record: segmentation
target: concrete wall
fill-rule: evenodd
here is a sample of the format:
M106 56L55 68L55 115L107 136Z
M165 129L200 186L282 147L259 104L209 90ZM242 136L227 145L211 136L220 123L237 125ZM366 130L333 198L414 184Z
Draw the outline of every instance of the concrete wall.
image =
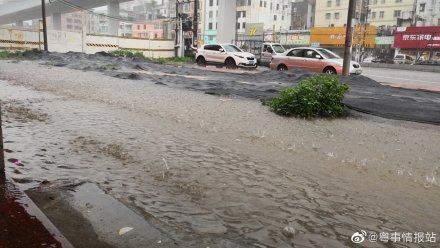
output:
M134 52L142 52L147 57L161 58L174 57L174 40L160 39L151 39L111 36L112 35L95 35L89 34L84 36L80 33L48 30L48 41L49 51L56 52L65 53L70 51L75 52L84 52L90 54L102 51L108 52L115 50L128 50ZM0 28L0 49L17 50L22 50L39 49L43 47L43 34L37 31L20 29Z
M122 37L106 35L87 35L86 38L87 42L87 46L86 53L95 53L101 51L124 50L128 50L134 52L142 52L146 57L163 58L174 57L174 40L162 39L150 39L142 38L126 37Z
M0 31L0 49L18 50L27 49L32 49L39 48L39 37L38 32L34 31L27 31L20 29L10 29L2 28Z
M411 65L393 64L370 63L362 63L361 65L362 67L381 68L395 69L402 70L420 71L427 72L436 72L440 73L440 66Z

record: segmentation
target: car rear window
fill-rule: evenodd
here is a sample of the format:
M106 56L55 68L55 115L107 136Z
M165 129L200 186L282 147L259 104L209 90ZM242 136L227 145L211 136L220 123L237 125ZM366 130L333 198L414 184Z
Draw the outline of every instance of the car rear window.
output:
M395 58L398 59L404 59L404 55L396 55Z

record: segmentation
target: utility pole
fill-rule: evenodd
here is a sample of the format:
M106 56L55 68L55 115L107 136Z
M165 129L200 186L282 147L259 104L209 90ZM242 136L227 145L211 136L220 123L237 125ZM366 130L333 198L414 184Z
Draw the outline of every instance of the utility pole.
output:
M352 41L352 37L353 31L352 22L355 6L355 1L357 0L350 0L349 3L347 22L346 29L345 47L344 52L343 69L343 73L341 73L345 76L348 76L351 64L351 55Z
M176 12L175 35L175 42L176 46L175 57L179 57L179 51L177 47L178 43L178 33L180 25L180 16L178 12L179 12L179 2L180 1L176 0Z
M364 28L363 39L363 43L361 53L360 59L359 63L362 62L364 53L366 46L367 27L368 23L369 7L369 0L366 0L366 6L365 8L366 12L364 22ZM370 33L369 35L371 35Z
M0 103L0 179L3 178L4 178L5 172L5 167L4 150L3 136L2 129L2 117L1 119L2 114L1 105L1 101Z
M195 0L194 3L194 9L193 26L193 46L196 47L198 46L197 42L198 38L198 10L199 0Z
M42 0L42 12L43 28L44 44L44 50L47 51L48 51L48 47L47 32L46 15L45 4L45 0Z

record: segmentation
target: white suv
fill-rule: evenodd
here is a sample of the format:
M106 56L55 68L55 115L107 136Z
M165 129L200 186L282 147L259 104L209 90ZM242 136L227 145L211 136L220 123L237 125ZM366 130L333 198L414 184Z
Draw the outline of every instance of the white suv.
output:
M254 55L250 53L245 52L236 46L232 44L209 44L197 49L196 57L196 61L199 66L205 66L208 64L223 66L223 65L230 69L234 69L238 67L252 68L256 68L257 62Z

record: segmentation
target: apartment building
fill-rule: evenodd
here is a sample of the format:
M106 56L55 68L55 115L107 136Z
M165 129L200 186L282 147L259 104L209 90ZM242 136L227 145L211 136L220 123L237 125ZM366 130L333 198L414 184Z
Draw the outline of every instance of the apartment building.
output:
M349 0L317 0L315 8L315 18L314 27L339 27L346 26L347 19L348 15L348 10ZM353 25L362 23L365 19L367 11L366 7L368 0L363 0L356 0L355 15L353 21ZM386 0L389 1L397 1L395 0ZM375 0L369 0L370 2ZM400 1L406 1L402 0Z
M356 11L354 25L365 23L365 21L375 26L409 26L413 24L415 19L416 0L357 0L356 3ZM348 10L348 6L349 0L322 0L316 2L315 19L315 27L321 27L342 26L346 25ZM437 2L439 0L417 0L419 2ZM426 3L423 7L427 7L429 5Z
M217 32L218 24L218 1L220 0L206 0L204 1L205 7L204 16L204 32L203 39L205 44L209 44L217 42L216 41Z
M237 0L236 17L236 27L237 35L245 35L246 29L249 25L257 24L263 26L263 31L267 32L278 31L285 31L293 29L292 22L292 0ZM205 28L204 39L205 43L214 43L216 39L218 24L218 0L205 0Z
M290 29L297 30L307 30L313 27L314 25L314 21L315 5L316 1L314 0L293 0L291 10L292 10L291 17L291 22L292 28Z
M237 34L244 34L246 30L246 24L255 24L260 23L264 24L264 31L286 31L292 29L291 20L291 4L292 0L237 0L237 16L236 14L237 22Z
M399 26L397 27L406 26L412 26L413 22L415 10L415 0L369 0L369 6L370 12L368 21L371 25L380 26Z
M163 38L164 36L164 25L163 20L159 19L155 20L150 20L139 22L134 22L132 30L133 30L132 35L133 37L142 38L148 38L152 39Z
M418 0L416 3L416 25L419 26L440 26L440 0Z

